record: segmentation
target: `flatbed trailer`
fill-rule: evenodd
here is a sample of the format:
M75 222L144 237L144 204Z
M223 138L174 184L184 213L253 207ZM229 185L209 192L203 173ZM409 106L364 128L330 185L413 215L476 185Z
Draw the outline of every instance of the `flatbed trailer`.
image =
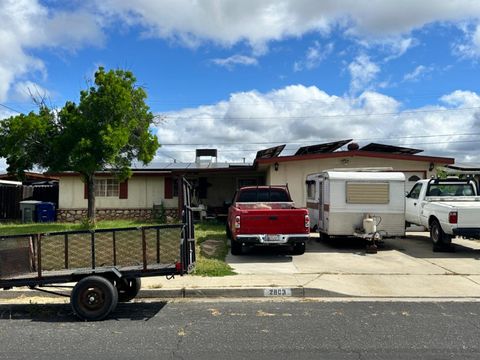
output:
M191 272L195 265L195 242L191 202L191 188L187 181L182 180L182 196L183 200L182 223L124 228L57 232L4 236L0 236L0 289L8 290L14 287L26 286L36 290L63 295L46 289L69 283L75 283L69 296L74 313L83 320L101 320L108 316L116 307L117 303L131 300L138 294L141 284L140 277L165 276L173 278L176 274L182 276Z

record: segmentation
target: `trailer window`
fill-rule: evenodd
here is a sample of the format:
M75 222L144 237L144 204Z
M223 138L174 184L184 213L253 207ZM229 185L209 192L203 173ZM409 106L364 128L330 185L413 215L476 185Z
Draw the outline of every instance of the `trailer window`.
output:
M315 200L316 198L316 185L314 181L308 181L307 184L307 198L310 199Z
M347 182L346 187L346 202L353 204L389 204L389 183L369 183L351 182Z

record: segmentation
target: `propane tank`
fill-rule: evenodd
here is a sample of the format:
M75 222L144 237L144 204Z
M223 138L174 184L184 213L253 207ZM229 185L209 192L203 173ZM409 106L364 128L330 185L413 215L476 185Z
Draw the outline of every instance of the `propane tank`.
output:
M375 233L376 231L376 223L374 218L369 215L371 214L367 214L365 218L363 220L363 227L365 231L365 233Z

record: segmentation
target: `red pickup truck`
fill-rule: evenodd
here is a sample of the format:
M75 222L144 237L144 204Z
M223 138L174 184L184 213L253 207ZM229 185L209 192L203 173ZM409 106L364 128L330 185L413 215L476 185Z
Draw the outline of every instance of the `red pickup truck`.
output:
M231 240L231 254L240 255L244 246L253 246L284 245L293 247L293 254L300 255L305 252L305 244L309 237L310 225L308 210L304 208L294 208L287 186L258 186L240 188L235 194L232 204L229 208L226 229L227 235Z

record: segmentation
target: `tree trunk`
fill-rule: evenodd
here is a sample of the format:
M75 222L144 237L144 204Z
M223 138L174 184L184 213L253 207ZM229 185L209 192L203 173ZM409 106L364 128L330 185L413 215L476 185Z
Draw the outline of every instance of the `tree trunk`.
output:
M88 205L87 216L88 220L92 225L95 224L95 214L96 210L95 205L95 178L94 173L90 175L86 176L87 187L88 191Z

